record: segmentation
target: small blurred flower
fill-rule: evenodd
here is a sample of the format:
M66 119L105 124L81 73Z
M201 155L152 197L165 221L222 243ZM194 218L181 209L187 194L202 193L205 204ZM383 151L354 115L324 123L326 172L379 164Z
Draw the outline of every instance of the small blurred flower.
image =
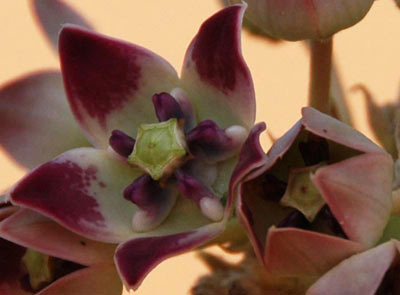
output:
M238 157L238 152L254 122L255 106L253 83L240 51L240 28L245 6L236 5L227 8L214 15L203 24L187 51L181 78L165 60L144 48L98 34L76 26L66 25L60 33L59 46L64 83L71 109L81 128L96 148L82 148L69 151L34 170L15 186L8 196L13 203L53 219L69 230L89 239L100 241L100 244L119 244L115 256L115 263L122 279L127 287L136 288L151 269L162 260L205 243L223 231L231 210L232 194L228 193L230 178ZM8 223L13 229L16 221L11 219ZM46 138L46 143L51 144L52 138ZM14 232L7 237L12 241ZM2 237L7 234L3 228Z
M276 38L288 40L292 41L308 39L324 39L329 37L339 31L354 25L358 22L366 15L373 3L373 0L335 0L323 1L319 0L315 1L303 0L294 1L290 0L247 0L248 8L246 12L246 19L254 26L266 34ZM242 2L239 0L228 0L230 4Z
M282 137L276 141L266 156L259 145L258 136L265 126L257 125L244 145L238 165L234 173L240 180L235 190L239 197L237 211L248 233L259 259L264 265L270 285L289 290L303 292L319 277L339 262L356 253L375 245L381 237L392 210L391 192L393 168L391 156L364 136L345 124L311 108L303 108L302 118Z

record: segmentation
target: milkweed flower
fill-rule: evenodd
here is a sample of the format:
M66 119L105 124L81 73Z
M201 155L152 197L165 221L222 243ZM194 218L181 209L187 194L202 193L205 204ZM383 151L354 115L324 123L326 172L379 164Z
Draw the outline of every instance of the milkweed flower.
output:
M222 10L203 23L198 33L189 46L180 79L170 64L157 55L139 46L104 36L77 26L66 25L61 32L58 43L63 77L70 107L81 129L95 148L82 148L71 150L36 168L17 184L8 195L12 203L50 218L76 234L101 243L118 244L114 258L119 274L127 287L135 289L151 269L165 258L191 249L209 241L223 231L231 211L232 195L229 191L231 175L238 158L238 151L253 125L255 110L254 91L251 77L240 51L240 28L245 5L235 5Z
M238 195L237 212L251 240L258 258L263 265L271 286L279 289L303 292L319 277L341 261L357 253L374 246L380 239L391 214L392 207L391 190L393 175L393 161L390 155L367 138L347 125L308 106L302 110L302 117L286 134L276 141L266 155L259 144L259 135L265 127L263 124L256 125L243 147L240 159L233 175L241 175L235 190Z

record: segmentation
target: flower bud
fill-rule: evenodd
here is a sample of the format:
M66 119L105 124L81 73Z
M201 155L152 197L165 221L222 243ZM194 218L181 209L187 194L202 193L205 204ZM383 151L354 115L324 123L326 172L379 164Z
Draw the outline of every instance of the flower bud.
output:
M257 27L266 34L276 38L284 39L292 41L307 39L322 39L327 38L339 31L349 27L360 21L366 14L372 5L373 0L298 0L247 0L248 8L246 12L246 17L253 25ZM242 2L240 0L229 0L230 4Z

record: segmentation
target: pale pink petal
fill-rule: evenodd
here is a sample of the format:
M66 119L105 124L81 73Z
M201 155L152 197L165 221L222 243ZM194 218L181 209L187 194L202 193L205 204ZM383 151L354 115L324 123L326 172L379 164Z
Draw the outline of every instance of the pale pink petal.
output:
M68 25L63 28L60 34L59 45L61 64L65 86L71 108L76 118L95 146L106 147L112 130L118 129L135 138L138 124L143 123L154 123L158 121L154 110L152 98L155 93L168 92L179 85L177 74L170 64L157 55L139 46L98 34L76 26Z
M122 295L122 284L113 264L104 264L102 265L97 265L74 272L61 278L36 294L38 295L95 295Z
M191 43L187 51L182 71L182 84L194 104L200 121L208 119L216 121L221 128L226 128L232 125L241 125L250 129L254 122L255 116L255 99L252 78L242 56L240 45L241 24L246 5L234 5L221 10L203 23L198 33Z
M373 295L378 288L386 272L393 262L397 254L397 249L393 242L387 242L377 247L353 256L345 260L336 266L319 279L306 293L308 295L327 295L325 294L340 295L348 294L355 295Z
M123 190L130 184L132 180L139 176L142 172L130 166L103 150L98 150L91 148L80 148L65 153L32 171L13 188L9 194L12 202L18 205L29 208L53 219L74 232L89 238L106 242L118 242L126 240L133 232L131 220L136 208L134 204L123 198Z
M116 245L97 242L83 237L73 233L48 218L37 213L26 209L20 209L20 211L14 214L6 220L0 223L0 236L14 242L27 248L31 248L43 253L53 256L85 265L89 265L102 262L112 261Z
M344 259L358 252L362 251L363 246L359 243L336 237L295 228L271 228L268 233L266 245L265 260L266 270L271 274L280 277L315 277L319 276Z
M55 71L44 71L27 75L10 82L0 88L0 145L20 164L30 169L35 167L40 164L49 160L61 153L72 148L90 145L80 130L71 113L65 95L61 75Z
M389 218L392 208L391 190L393 167L393 162L390 155L383 153L370 153L351 158L319 169L312 178L314 183L322 195L337 220L346 234L350 239L361 243L368 247L373 246L380 238Z
M42 30L47 38L53 46L54 49L57 49L58 37L63 24L69 23L82 26L82 27L91 28L87 20L86 20L77 12L68 5L61 0L31 0L33 12L36 19Z
M364 152L384 152L384 150L378 146L365 136L348 125L313 108L309 107L302 108L302 124L307 130L319 136L346 146L352 149Z
M214 238L224 230L224 223L214 223L198 229L165 236L156 236L133 239L119 246L116 253L115 260L118 270L124 283L128 288L137 289L147 274L162 261L170 257L190 250Z

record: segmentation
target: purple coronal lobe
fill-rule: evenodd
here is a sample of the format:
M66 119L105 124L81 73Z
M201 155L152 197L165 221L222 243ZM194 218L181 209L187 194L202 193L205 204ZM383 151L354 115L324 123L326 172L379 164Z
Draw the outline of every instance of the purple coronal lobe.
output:
M216 233L201 233L201 230L194 230L192 231L179 233L166 236L141 238L135 239L127 242L118 247L115 256L115 261L120 274L127 285L135 290L147 274L159 263L169 257L182 253L200 245L214 237Z
M79 223L84 222L94 223L102 227L104 220L103 216L97 211L98 203L89 190L93 184L99 185L97 179L97 167L91 166L85 169L70 161L60 162L55 161L44 164L32 172L24 179L19 184L11 194L12 200L19 205L26 206L43 214L60 221L65 225L72 228L82 228ZM83 227L88 232L88 226Z
M186 139L187 143L192 154L196 155L200 153L200 155L206 154L208 156L218 156L223 153L230 150L234 147L233 142L231 138L227 136L223 129L219 128L215 122L211 120L206 120L201 122L193 129L187 134Z
M73 111L78 119L82 121L86 114L93 118L97 119L102 127L105 128L107 116L114 111L123 108L125 103L134 93L138 86L141 75L141 68L137 65L136 60L139 56L143 57L146 53L139 49L135 46L127 43L117 42L111 39L74 26L67 26L60 32L59 43L59 49L64 82L70 104Z
M190 175L186 173L181 170L177 170L174 175L176 176L179 191L180 191L183 196L194 201L198 206L201 199L205 198L210 198L214 199L217 198L206 186Z
M162 93L156 94L152 97L152 101L155 109L156 115L158 119L160 122L165 121L167 121L172 118L180 119L184 118L184 114L179 104L170 94L164 92Z
M141 176L136 179L124 190L123 194L124 198L132 202L142 209L147 211L151 211L155 210L158 204L162 204L163 199L164 189L159 185L157 181L153 180L150 176L146 174Z
M246 66L241 56L240 48L237 45L241 43L239 39L240 21L238 15L242 13L242 6L232 6L225 9L208 20L201 26L199 33L196 37L191 57L195 64L201 79L207 82L226 93L235 90L238 74L243 75L250 84L250 78Z
M134 148L135 143L135 139L134 139L123 132L119 130L113 130L111 136L109 140L109 143L113 150L123 157L127 158L132 152Z

